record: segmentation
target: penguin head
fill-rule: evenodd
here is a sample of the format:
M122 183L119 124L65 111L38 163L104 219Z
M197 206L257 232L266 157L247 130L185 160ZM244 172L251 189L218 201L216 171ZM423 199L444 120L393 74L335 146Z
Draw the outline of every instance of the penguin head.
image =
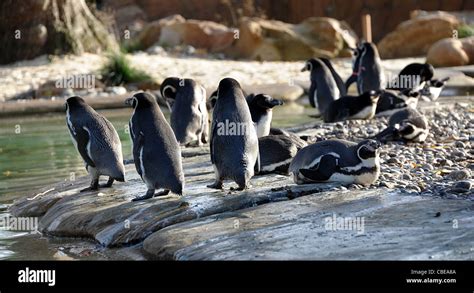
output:
M321 65L322 61L318 60L314 58L307 60L304 67L301 70L301 72L309 71L312 72L313 70L314 69Z
M399 124L397 125L398 129L398 133L403 137L408 136L414 133L415 131L415 126L408 120L404 120Z
M357 155L361 161L366 160L377 157L380 151L381 144L379 141L371 139L367 139L360 142L357 146Z
M65 110L71 110L76 108L83 107L86 105L87 105L83 98L82 98L78 96L73 96L69 98L68 98L65 103Z
M256 95L251 95L247 97L247 102L248 100L249 105L255 106L265 110L273 109L272 108L279 105L283 105L283 101L279 100L280 99L275 99L268 95L264 94L258 94Z
M244 97L244 94L242 89L238 81L232 78L223 78L219 83L217 94L218 99L220 99L231 95L227 95L227 93L231 91L239 91L242 93L242 97Z
M206 105L208 110L209 110L213 109L217 101L218 90L215 90L209 97L207 102Z
M369 97L371 103L373 103L377 104L378 101L380 96L383 92L383 90L372 90L367 92L364 94L368 96L366 97Z
M179 86L184 86L184 80L176 77L169 77L164 80L160 86L160 92L163 98L168 99L175 99Z
M420 73L421 81L421 82L428 81L432 79L434 75L434 68L431 64L427 63L425 63L421 69Z
M155 98L152 94L144 92L138 92L140 93L135 93L132 97L125 100L125 104L129 105L135 109L145 108L149 108L155 106L157 103Z
M430 80L429 84L433 87L440 88L444 86L446 82L451 78L449 77L445 77L447 78L439 79L441 80L435 79Z

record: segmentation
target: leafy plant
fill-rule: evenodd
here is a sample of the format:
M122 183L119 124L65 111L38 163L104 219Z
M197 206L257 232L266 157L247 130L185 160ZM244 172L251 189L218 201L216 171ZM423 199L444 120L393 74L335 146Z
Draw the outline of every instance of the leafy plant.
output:
M100 73L102 76L102 80L106 85L110 86L114 86L121 85L127 83L139 82L152 80L151 76L144 72L133 67L127 59L123 53L114 52L109 54L108 60L105 65L101 68Z
M464 38L472 36L474 36L474 25L473 25L463 24L465 25L461 25L458 29L458 37L460 38Z

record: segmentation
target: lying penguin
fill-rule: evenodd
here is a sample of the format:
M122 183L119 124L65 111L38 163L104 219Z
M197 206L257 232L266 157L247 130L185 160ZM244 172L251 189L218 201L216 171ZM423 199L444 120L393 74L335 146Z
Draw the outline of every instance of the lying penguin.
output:
M419 92L410 89L406 89L396 94L394 92L385 90L381 93L380 97L377 103L376 113L376 117L389 116L402 109L409 107L416 108L421 95Z
M421 94L424 99L425 97L430 101L436 101L439 97L446 84L446 83L449 79L449 77L444 78L439 80L437 79L428 80L421 91Z
M293 158L301 148L307 146L307 142L295 135L291 136L281 134L279 135L270 135L259 138L260 169L260 174L274 173L288 175L288 168Z
M252 120L255 124L256 129L258 137L269 136L273 114L272 108L279 105L283 105L283 102L281 100L275 99L268 95L264 94L249 94L246 98L249 109L251 114Z
M208 142L209 136L209 122L208 113L206 107L206 92L204 88L191 79L182 79L175 77L169 77L164 80L160 87L161 95L168 100L172 100L171 114L170 123L179 144L187 146L194 145L201 145Z
M381 144L375 140L365 140L359 143L336 139L332 139L315 143L304 148L299 151L290 164L289 171L292 175L295 183L300 184L322 182L339 182L345 184L361 184L367 186L373 184L378 178L380 174L380 162L379 157Z
M389 82L387 89L397 90L401 91L407 89L421 90L427 82L431 80L434 74L434 69L432 65L428 63L411 63L403 68L398 75L397 78Z
M347 120L358 119L372 119L376 112L377 104L381 91L369 91L364 93L359 96L346 96L334 101L330 103L326 110L323 114L323 120L327 123Z
M373 137L373 138L383 142L398 140L403 140L407 142L424 142L428 136L429 128L426 118L419 112L415 108L410 108L403 109L396 112L389 118L388 127Z
M91 183L89 187L81 190L81 192L87 191L96 190L100 187L111 187L115 179L116 181L125 182L124 169L121 142L117 132L113 126L106 118L99 114L80 97L76 96L67 99L65 104L66 108L66 121L73 142L85 163L86 169L91 177ZM109 176L108 182L104 185L99 186L99 177L102 175Z

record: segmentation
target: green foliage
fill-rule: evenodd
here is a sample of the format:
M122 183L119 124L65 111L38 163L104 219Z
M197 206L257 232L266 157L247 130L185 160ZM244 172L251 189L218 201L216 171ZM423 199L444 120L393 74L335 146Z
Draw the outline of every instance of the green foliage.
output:
M133 67L132 66L123 53L110 53L108 57L108 61L100 71L100 73L102 76L102 80L106 85L111 86L115 86L124 84L129 83L137 82L148 81L152 80L151 76L144 72Z
M461 25L458 29L458 38L464 38L472 36L474 36L474 25L470 25L464 24L465 25Z

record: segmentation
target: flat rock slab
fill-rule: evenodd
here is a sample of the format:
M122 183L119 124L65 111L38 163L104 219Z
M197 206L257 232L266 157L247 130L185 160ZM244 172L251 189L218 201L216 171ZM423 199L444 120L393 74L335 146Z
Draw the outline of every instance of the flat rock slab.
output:
M41 216L38 229L45 234L55 236L88 238L108 247L126 246L138 243L154 232L171 225L211 215L234 211L275 201L286 200L300 196L319 192L332 188L334 184L326 184L299 186L292 184L289 177L278 175L269 175L253 177L251 190L241 192L229 191L230 186L238 187L234 184L228 184L225 191L212 190L205 186L213 182L214 176L208 153L204 147L196 149L185 149L183 152L186 181L186 195L182 197L170 196L155 198L139 202L131 202L131 199L146 192L146 187L135 171L133 165L126 165L126 184L116 183L112 188L102 189L97 192L78 193L80 189L88 185L88 178L82 178L73 183L63 183L56 186L54 190L41 196L19 200L10 209L11 215L24 217Z
M154 233L144 241L144 248L150 257L158 259L191 260L320 260L328 259L383 260L452 259L474 259L474 202L465 200L448 201L436 198L403 195L378 190L368 191L329 192L302 197L286 202L279 202L238 211L219 214L171 226ZM359 225L353 225L351 230L343 230L352 226L328 226L330 218L334 224L345 219L356 220L359 216Z

